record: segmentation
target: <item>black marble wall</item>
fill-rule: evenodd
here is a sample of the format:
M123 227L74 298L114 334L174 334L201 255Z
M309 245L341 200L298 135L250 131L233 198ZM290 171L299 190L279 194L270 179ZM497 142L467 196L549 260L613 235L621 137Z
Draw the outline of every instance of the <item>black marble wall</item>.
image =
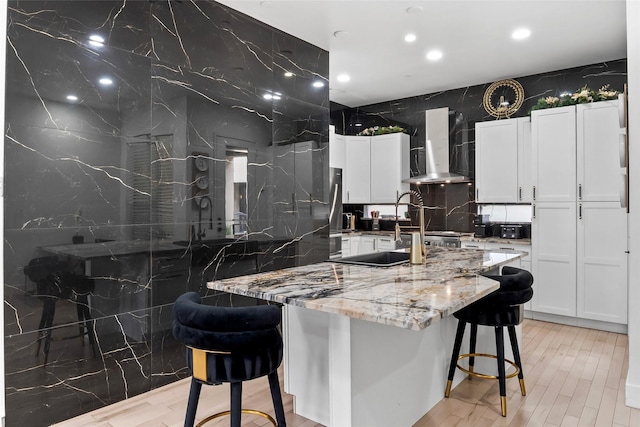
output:
M196 290L211 304L240 305L258 302L207 291L206 281L320 261L328 258L328 53L211 1L9 1L6 80L4 271L5 297L6 426L44 426L118 401L187 376L183 348L171 335L172 303L183 291ZM232 156L247 156L247 179L241 215L235 210L228 166ZM51 342L44 365L45 337L62 338L87 330L90 336ZM24 268L37 257L54 257L50 267ZM89 307L92 320L80 323L76 307ZM325 83L323 88L311 86L316 80ZM53 325L47 315L54 306ZM112 84L98 82L107 77Z
M456 137L451 139L451 171L468 171L473 178L474 168L475 122L496 120L483 109L483 93L493 81L486 84L447 90L436 93L421 95L353 108L337 104L331 104L331 124L335 125L337 134L355 135L363 128L377 125L386 126L395 124L404 127L411 136L411 176L425 173L425 110L446 107L459 114L461 124L456 133ZM627 69L626 58L614 61L515 78L524 87L525 99L523 106L511 117L522 117L528 115L539 98L559 95L566 92L572 93L585 85L596 90L607 84L613 90L622 91L627 80ZM426 211L426 219L430 230L473 231L472 217L476 212L473 184L431 184L418 187L429 207ZM360 128L354 125L361 122Z

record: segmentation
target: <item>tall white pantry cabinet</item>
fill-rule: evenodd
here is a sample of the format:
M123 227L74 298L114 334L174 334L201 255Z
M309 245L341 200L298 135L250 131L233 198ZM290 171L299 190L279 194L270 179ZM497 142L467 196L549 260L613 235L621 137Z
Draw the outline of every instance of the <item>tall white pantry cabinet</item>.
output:
M617 100L532 111L531 116L533 180L532 197L532 269L535 280L532 311L617 324L627 324L627 215L619 200L619 185L621 173L618 142L620 133L619 112L620 104Z

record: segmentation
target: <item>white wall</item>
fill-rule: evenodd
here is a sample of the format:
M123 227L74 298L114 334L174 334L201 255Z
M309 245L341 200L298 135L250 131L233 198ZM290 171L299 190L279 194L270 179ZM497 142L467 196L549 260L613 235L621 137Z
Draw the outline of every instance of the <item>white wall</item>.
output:
M629 251L629 323L628 327L629 349L629 368L626 385L626 404L633 407L640 408L640 364L637 363L640 358L640 311L637 306L640 301L640 166L636 171L635 167L640 165L640 25L640 0L627 0L627 14L626 18L627 36L627 42L629 106L628 110L630 181L630 203L629 228L630 234Z

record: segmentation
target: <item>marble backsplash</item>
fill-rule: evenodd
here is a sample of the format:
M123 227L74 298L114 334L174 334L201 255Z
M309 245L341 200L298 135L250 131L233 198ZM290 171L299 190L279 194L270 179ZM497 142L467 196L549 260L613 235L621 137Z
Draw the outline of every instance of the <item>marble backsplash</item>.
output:
M4 233L5 348L7 425L45 426L135 395L187 376L184 348L171 337L172 303L184 291L197 290L209 304L236 305L257 304L255 299L230 296L206 289L206 281L322 261L328 257L328 53L212 1L9 1L7 30ZM234 179L233 157L245 157L246 176ZM87 323L79 320L77 307L89 307L92 319ZM90 335L62 341L55 340L88 331ZM90 279L81 290L77 284L82 277Z

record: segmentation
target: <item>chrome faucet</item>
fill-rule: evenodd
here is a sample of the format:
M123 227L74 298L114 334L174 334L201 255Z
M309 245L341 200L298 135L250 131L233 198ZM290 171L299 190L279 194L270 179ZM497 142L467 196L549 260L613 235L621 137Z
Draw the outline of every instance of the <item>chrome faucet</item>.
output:
M411 195L415 197L419 202L418 206L419 210L419 224L420 240L423 259L426 254L425 239L425 230L424 213L423 211L424 207L424 203L420 192L413 190L409 190L411 191L404 192L399 195L395 204L395 213L396 217L395 228L395 241L401 241L400 234L400 227L398 219L398 207L401 199L406 195Z

